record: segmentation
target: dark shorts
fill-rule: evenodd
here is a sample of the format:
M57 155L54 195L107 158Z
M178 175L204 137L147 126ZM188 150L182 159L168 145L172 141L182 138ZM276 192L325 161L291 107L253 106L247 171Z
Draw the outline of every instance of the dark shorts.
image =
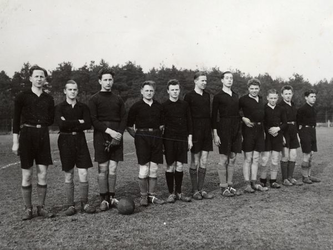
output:
M187 162L188 142L187 137L174 140L168 137L167 138L169 139L165 139L163 140L164 146L164 151L166 162L168 166L172 165L173 163L177 161L183 163L187 163Z
M51 154L49 132L47 127L38 128L24 127L20 130L19 143L19 150L21 165L21 169L28 169L32 167L34 162L39 165L52 165L52 159Z
M310 153L311 153L311 151L317 152L316 130L315 128L306 127L302 127L299 132L300 141L302 150L302 152L307 154Z
M252 152L254 151L261 152L265 151L265 143L264 130L262 125L254 125L254 127L248 127L244 124L243 123L242 130L242 134L243 138L242 149L245 152Z
M106 162L110 160L118 162L123 160L123 138L121 141L119 145L111 147L109 151L105 151L105 142L107 141L111 141L111 136L105 133L100 131L94 130L94 140L95 158L95 162L102 163ZM118 128L119 123L117 122L105 122L109 128L114 129L112 130L117 130Z
M193 118L193 138L192 136L193 143L193 147L191 148L191 152L196 154L200 152L201 151L213 151L212 133L211 128L211 124L210 119L199 119Z
M87 169L93 166L86 140L84 132L75 135L65 134L60 134L58 138L58 145L62 166L62 170L67 172L74 168L75 164L77 168Z
M241 133L241 127L240 118L222 118L218 123L217 131L218 135L220 138L221 143L219 147L218 146L220 155L221 154L228 155L232 152L236 153L240 153L241 151L242 140Z
M296 149L300 146L297 134L297 129L296 125L288 124L288 126L286 130L284 131L284 135L286 142L287 143L283 146L290 149Z
M141 131L137 130L135 136L135 141L136 153L139 165L144 165L150 162L153 162L158 164L162 164L163 162L163 145L162 134L160 130L156 130L151 132L147 131Z
M281 130L276 137L274 137L267 132L266 134L265 143L265 151L274 151L281 152L283 148L283 134Z

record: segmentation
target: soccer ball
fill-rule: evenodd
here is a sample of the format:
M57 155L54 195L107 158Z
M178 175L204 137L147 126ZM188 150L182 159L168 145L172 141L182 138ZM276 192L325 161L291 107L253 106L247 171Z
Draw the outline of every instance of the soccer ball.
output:
M135 204L133 200L133 199L127 197L125 198L120 199L117 205L118 211L118 213L125 215L128 215L134 213L135 208Z

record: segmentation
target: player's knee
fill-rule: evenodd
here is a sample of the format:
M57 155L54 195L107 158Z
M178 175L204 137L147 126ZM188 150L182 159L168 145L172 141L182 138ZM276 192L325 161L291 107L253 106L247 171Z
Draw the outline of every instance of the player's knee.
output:
M88 170L86 169L78 169L78 173L80 182L87 182L88 180Z
M112 175L116 175L117 165L118 165L117 162L111 161L109 165L109 174Z
M231 153L229 159L229 164L233 164L232 165L235 163L236 159L236 154L235 153Z
M166 172L173 173L175 170L175 166L173 165L168 165L166 168Z
M158 165L154 163L151 163L149 169L149 177L152 178L157 178L157 175Z
M149 167L146 165L140 165L139 170L139 177L140 179L144 179L148 177L149 173Z
M65 175L65 183L72 183L74 180L74 173L70 172L66 172Z
M273 165L278 165L278 157L273 157L272 155L271 162Z
M31 185L32 177L32 170L31 172L29 171L23 171L22 174L22 185L25 186Z
M176 165L176 171L179 172L183 172L183 164L181 162L177 162Z

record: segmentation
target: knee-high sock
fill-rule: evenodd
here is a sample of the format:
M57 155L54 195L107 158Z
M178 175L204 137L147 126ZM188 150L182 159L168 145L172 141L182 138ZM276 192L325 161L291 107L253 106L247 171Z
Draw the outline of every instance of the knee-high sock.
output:
M234 169L234 165L233 163L229 163L227 166L227 182L229 186L232 186L233 184L233 179Z
M32 208L32 203L31 199L32 193L32 185L28 185L30 186L22 186L21 189L23 199L24 203L27 208Z
M169 192L171 195L174 191L174 183L175 173L173 172L165 172L166 180Z
M295 170L295 164L297 163L290 161L288 161L288 171L287 178L289 179L293 178L294 168Z
M267 163L267 165L266 166L262 166L262 171L260 177L262 179L267 179L267 173L269 168Z
M305 177L309 177L309 164L308 162L304 162L303 160L301 167L302 176Z
M65 183L66 194L67 198L67 204L65 205L69 206L73 206L74 204L74 183L72 182L68 183Z
M174 174L175 180L175 187L176 193L180 193L178 194L182 193L181 186L182 188L183 172L175 171L175 176Z
M39 204L40 206L44 206L46 197L47 189L47 185L43 185L37 184L37 191Z
M245 161L244 160L243 167L243 173L244 179L245 181L249 181L250 179L250 163L249 163Z
M140 190L140 194L143 196L147 196L148 194L148 178L138 178L139 186Z
M113 175L109 174L109 192L112 198L113 197L115 196L115 191L116 183L117 175Z
M198 189L200 192L203 188L205 177L206 173L206 169L204 168L199 167L198 174Z
M271 178L272 180L276 180L277 179L278 169L278 165L272 164L271 165Z
M80 182L80 198L81 202L86 203L84 204L88 203L88 197L89 187L89 183L87 182Z
M227 168L226 164L218 164L217 169L218 175L220 182L220 187L226 187L228 186L227 181Z
M258 162L254 163L254 161L251 165L251 181L255 181L257 180L258 166L259 165Z
M192 190L193 192L197 192L198 190L198 174L196 169L189 168L191 169L189 169L190 175L192 186Z
M107 196L109 191L108 186L108 182L107 175L104 173L99 173L98 176L98 181L100 192L101 200L105 200L107 199L106 195Z
M282 180L283 181L286 179L288 179L288 170L289 166L288 162L280 161L281 170Z
M149 177L148 180L148 194L153 196L157 194L155 194L157 182L157 178L155 178Z

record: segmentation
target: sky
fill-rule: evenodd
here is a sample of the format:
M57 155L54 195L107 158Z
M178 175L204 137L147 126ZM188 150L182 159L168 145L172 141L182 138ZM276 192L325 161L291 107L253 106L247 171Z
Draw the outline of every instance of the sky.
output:
M94 61L98 64L102 58L111 65L122 65L129 61L134 62L142 67L145 72L152 68L169 67L173 65L178 68L207 70L217 66L221 71L237 69L253 76L268 73L274 78L287 79L297 72L312 83L325 79L333 79L333 1L329 0L292 0L281 0L277 1L267 0L204 0L94 0L36 0L32 1L16 0L0 0L0 71L4 70L11 78L15 71L20 71L24 63L37 64L49 70L54 70L61 62L72 62L75 69Z

